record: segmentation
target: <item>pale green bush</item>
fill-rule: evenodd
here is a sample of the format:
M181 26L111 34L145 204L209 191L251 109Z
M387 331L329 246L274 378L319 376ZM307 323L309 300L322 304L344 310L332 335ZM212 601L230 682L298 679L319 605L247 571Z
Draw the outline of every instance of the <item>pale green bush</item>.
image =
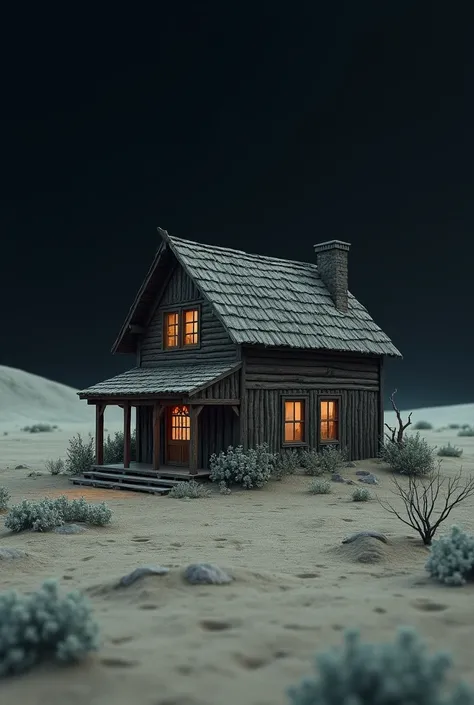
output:
M416 430L431 430L433 429L433 425L429 422L422 420L420 420L413 425L413 429Z
M67 458L65 466L65 472L70 475L78 475L90 470L95 461L94 440L93 436L89 434L86 442L82 437L80 432L69 440L69 445L67 451Z
M356 502L362 502L367 501L371 499L371 494L367 488L363 488L359 487L352 492L352 500Z
M273 477L278 480L282 480L284 476L293 475L301 464L300 454L294 449L282 452L278 455L273 467L272 474Z
M0 592L0 677L23 673L42 661L52 660L62 663L80 662L89 652L99 649L99 628L97 623L92 617L91 609L85 597L75 591L61 597L56 580L46 580L38 591L23 596L14 591Z
M270 479L278 456L267 451L269 446L265 443L244 452L242 445L234 448L230 445L227 451L212 455L209 462L210 470L210 479L214 482L223 483L227 486L232 485L240 485L246 489L263 487Z
M449 535L433 541L431 548L430 555L425 567L432 577L438 581L448 585L459 586L474 579L474 536L465 533L457 526L453 526Z
M309 492L313 494L328 494L332 492L331 484L329 481L318 478L314 478L311 482L309 486Z
M84 498L71 500L64 496L54 499L48 498L38 501L24 500L11 508L5 519L5 527L13 532L20 532L26 530L30 530L42 532L49 531L67 522L82 522L98 526L103 526L109 523L113 514L104 502L96 504L88 504Z
M56 460L50 459L45 462L45 467L48 472L52 475L58 475L64 473L65 469L65 464L63 459L60 458Z
M460 457L464 451L462 449L455 447L457 446L452 445L448 442L448 446L442 446L438 451L437 455L441 457Z
M0 511L6 510L8 507L8 503L11 497L11 496L8 490L4 487L0 487Z
M406 475L426 475L431 473L435 468L435 452L436 448L429 446L425 439L421 438L419 432L414 435L405 437L402 442L398 443L387 439L381 447L380 456L384 461L390 465L391 469L395 472Z
M194 480L186 481L179 482L175 485L172 488L168 494L168 497L179 499L186 499L203 498L211 496L211 490L203 484L199 483Z

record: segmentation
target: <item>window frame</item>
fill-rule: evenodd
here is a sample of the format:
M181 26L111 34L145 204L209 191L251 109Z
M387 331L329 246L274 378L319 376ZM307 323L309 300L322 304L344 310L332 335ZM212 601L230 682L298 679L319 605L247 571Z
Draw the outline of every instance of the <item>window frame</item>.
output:
M161 310L162 351L171 352L192 349L194 350L201 347L201 337L202 311L200 302L191 302L177 306L169 306ZM197 317L197 343L193 344L184 344L184 315L186 311L191 311L196 310L198 314ZM166 319L167 315L173 313L178 313L178 346L168 347L166 344L166 337L165 333L166 325Z
M317 404L317 423L318 445L321 446L341 445L341 417L342 395L338 394L330 395L332 394L326 394L324 395L318 395ZM332 401L337 402L337 439L321 439L321 402L325 402Z
M309 395L293 394L281 394L281 423L280 427L281 439L281 447L287 448L306 447L308 446L308 435L309 413ZM303 441L285 441L285 403L290 401L303 403Z

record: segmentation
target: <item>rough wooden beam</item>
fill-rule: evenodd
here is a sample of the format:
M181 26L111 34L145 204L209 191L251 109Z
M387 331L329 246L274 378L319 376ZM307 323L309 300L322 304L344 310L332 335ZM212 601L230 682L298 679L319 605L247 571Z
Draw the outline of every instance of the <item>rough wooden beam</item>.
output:
M196 475L198 467L199 432L198 430L199 426L198 421L199 416L203 408L203 405L190 407L190 458L189 463L190 475Z
M96 461L97 465L102 465L104 457L103 455L104 445L104 418L105 404L96 404L96 421L95 444L95 453Z
M163 405L156 403L153 408L153 470L158 472L160 463L160 434L161 418L165 407Z
M238 418L240 415L240 411L238 406L234 405L232 405L232 409Z
M131 404L125 404L124 407L124 468L129 468L131 459Z
M216 405L223 406L221 405L240 406L240 399L204 399L188 398L183 399L183 403L188 406L197 405Z

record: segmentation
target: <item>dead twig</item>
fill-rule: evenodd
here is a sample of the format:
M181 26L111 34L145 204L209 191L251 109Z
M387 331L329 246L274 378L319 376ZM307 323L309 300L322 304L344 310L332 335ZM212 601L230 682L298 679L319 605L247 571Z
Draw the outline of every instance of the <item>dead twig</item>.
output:
M396 405L394 397L397 392L396 388L391 395L390 400L394 411L395 411L399 427L398 429L390 427L386 422L385 426L391 433L391 437L386 432L385 436L388 440L399 445L403 444L403 436L404 432L409 425L411 425L411 420L412 412L409 413L407 422L404 425L401 415L400 411Z

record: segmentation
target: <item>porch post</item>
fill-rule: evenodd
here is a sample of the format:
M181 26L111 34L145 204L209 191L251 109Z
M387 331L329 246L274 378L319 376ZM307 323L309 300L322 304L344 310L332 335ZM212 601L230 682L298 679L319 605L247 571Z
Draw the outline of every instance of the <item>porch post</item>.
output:
M103 465L104 435L104 413L106 405L99 403L96 406L95 436L95 456L97 465Z
M130 468L131 452L131 407L130 403L125 403L124 408L124 468Z
M164 410L164 406L159 404L160 403L155 403L153 409L153 470L158 472L160 463L160 432L161 418Z
M198 453L199 445L198 422L198 418L204 406L200 405L201 406L190 406L190 452L189 471L190 475L196 475L198 467Z

